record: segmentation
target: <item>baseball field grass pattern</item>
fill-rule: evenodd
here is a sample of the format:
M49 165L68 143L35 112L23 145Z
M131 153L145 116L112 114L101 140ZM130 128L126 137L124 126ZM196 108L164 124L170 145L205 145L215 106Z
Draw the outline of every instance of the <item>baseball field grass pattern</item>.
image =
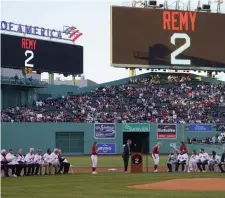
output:
M146 198L201 198L224 198L225 191L212 192L200 191L183 191L151 190L131 189L126 186L145 184L149 184L162 181L166 181L175 179L198 178L225 178L225 174L215 173L169 173L165 172L154 173L126 174L119 172L102 172L97 175L91 175L91 160L89 155L84 157L69 157L68 159L75 168L75 170L82 168L90 169L88 173L83 173L76 171L74 175L41 176L33 177L3 178L1 182L2 188L2 197L6 198L10 198L14 197L19 198L90 198ZM122 168L123 165L121 156L104 156L106 157L99 156L99 167L107 169L110 168ZM165 165L167 157L161 157L160 166ZM153 164L152 159L149 159L149 163Z

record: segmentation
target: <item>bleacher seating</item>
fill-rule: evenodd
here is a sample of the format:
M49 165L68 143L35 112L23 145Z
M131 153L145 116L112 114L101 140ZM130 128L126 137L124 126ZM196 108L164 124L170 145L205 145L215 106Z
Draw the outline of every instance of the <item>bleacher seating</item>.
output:
M3 110L1 114L1 118L3 122L92 122L107 122L132 123L149 122L172 123L220 123L225 122L225 84L212 84L208 82L202 82L187 76L180 76L156 75L152 74L147 77L141 78L133 78L128 83L123 85L107 86L96 88L89 92L55 99L51 98L41 100L36 102L35 106L12 107Z

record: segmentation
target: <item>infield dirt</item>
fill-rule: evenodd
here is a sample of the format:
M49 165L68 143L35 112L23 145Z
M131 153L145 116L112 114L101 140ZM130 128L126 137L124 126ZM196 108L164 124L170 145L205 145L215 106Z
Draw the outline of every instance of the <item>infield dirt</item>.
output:
M159 182L148 184L140 185L128 186L128 188L142 189L155 190L166 190L193 191L225 191L225 179L218 178L196 178L194 179L178 179L170 180Z
M120 167L111 167L111 168L109 167L105 168L107 167L102 168L104 167L97 167L97 172L124 172L124 169ZM72 168L75 173L78 172L76 173L91 172L92 170L91 166L90 168L82 167L83 168L78 167L74 168L76 167ZM150 167L146 168L148 167L143 168L143 172L153 172L154 170L153 166ZM163 166L162 166L160 167L159 168L159 172L165 172L167 171L167 167ZM130 168L129 167L128 172L130 172Z

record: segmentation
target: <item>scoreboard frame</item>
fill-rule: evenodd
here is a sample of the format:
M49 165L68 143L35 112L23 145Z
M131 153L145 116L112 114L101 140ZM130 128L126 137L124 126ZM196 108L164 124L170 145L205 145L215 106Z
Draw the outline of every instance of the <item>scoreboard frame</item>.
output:
M32 73L32 70L36 71L40 73L45 72L57 73L67 75L78 75L83 74L83 47L79 45L57 42L46 40L34 38L26 36L21 36L5 34L1 33L1 67L6 68L17 69L21 69L26 74Z
M199 14L209 17L208 15L217 15L222 15L225 22L225 14L213 13L208 13L189 11L173 10L161 9L141 8L133 7L111 6L110 11L110 63L113 67L137 69L161 69L184 70L223 71L225 71L225 58L220 66L213 66L209 65L209 61L213 65L218 65L218 59L210 61L198 57L193 56L183 55L182 53L190 47L192 39L189 35L190 31L198 33L199 25L199 19L198 21ZM157 63L157 64L152 63L149 61L150 57L150 47L143 51L133 49L133 54L130 53L130 57L138 59L142 59L142 61L133 61L124 58L122 63L115 61L115 51L122 55L122 51L118 47L120 43L118 40L121 39L121 48L123 48L123 52L126 51L126 47L124 47L127 42L123 42L122 39L126 40L128 38L135 34L131 31L131 27L127 28L128 24L133 25L134 32L137 33L136 29L141 28L138 30L143 32L146 28L139 25L139 27L136 27L137 22L133 24L129 23L125 20L122 20L126 17L119 21L121 24L117 27L116 32L113 30L113 25L116 22L112 20L116 18L118 23L119 16L113 16L113 9L117 9L132 10L134 15L131 20L136 20L135 11L142 13L142 18L148 12L152 12L152 18L145 17L145 23L143 21L142 25L145 24L147 20L151 20L155 21L155 23L160 23L160 26L164 28L160 31L165 31L166 35L171 34L169 38L170 44L175 46L177 48L170 51L168 50L168 46L164 45L164 41L160 42L159 35L156 40L159 41L159 45L156 45L158 51L162 50L162 55L161 59L171 58L171 63L167 64L169 60L161 61L161 64ZM193 15L197 15L196 25L198 29L193 29L193 25L191 28L191 22L189 22L190 28L183 31L179 31L179 29L173 30L172 28L168 30L163 23L163 21L157 21L162 19L160 18L154 18L154 12L183 13ZM175 56L177 56L180 55L183 57L189 57L194 58L198 65L193 64L188 58L184 58L184 62L176 62L180 60L175 59ZM120 39L118 32L122 32L118 30L118 27L124 27L123 32L124 31L130 31L127 37L123 33ZM225 56L225 37L222 37L221 42L224 43L224 58ZM117 40L116 49L114 49L115 41L113 40ZM125 28L121 21L126 21ZM136 39L135 44L139 41L140 38L133 38ZM208 64L200 65L201 61ZM156 26L156 28L160 28L158 24ZM184 23L183 28L187 27ZM140 16L138 19L140 25ZM225 25L223 31L225 34ZM136 48L144 48L139 46ZM127 12L124 12L125 17ZM170 54L167 54L167 49ZM149 37L153 35L150 33ZM155 27L151 27L153 30ZM156 33L156 31L152 31L152 32ZM134 46L133 44L128 46ZM222 57L220 54L220 60ZM223 25L217 24L219 26ZM166 58L163 56L167 56Z

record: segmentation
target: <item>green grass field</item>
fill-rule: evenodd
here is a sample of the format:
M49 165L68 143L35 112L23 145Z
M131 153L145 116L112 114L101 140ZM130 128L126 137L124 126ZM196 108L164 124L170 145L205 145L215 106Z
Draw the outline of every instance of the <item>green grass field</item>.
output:
M225 178L225 174L215 173L168 173L164 172L154 173L127 174L116 172L110 172L106 173L100 173L96 175L92 175L91 173L76 173L73 175L45 176L9 178L2 178L2 198L42 198L46 197L51 198L121 198L190 198L225 198L225 192L190 192L192 191L184 192L180 191L146 190L128 189L127 186L130 185L151 183L159 181L169 180L179 178ZM122 167L122 162L120 156L107 156L103 157L99 156L99 167ZM75 167L90 167L90 156L84 157L72 157L68 158ZM161 165L167 160L164 156L161 160ZM151 163L153 162L149 159Z

